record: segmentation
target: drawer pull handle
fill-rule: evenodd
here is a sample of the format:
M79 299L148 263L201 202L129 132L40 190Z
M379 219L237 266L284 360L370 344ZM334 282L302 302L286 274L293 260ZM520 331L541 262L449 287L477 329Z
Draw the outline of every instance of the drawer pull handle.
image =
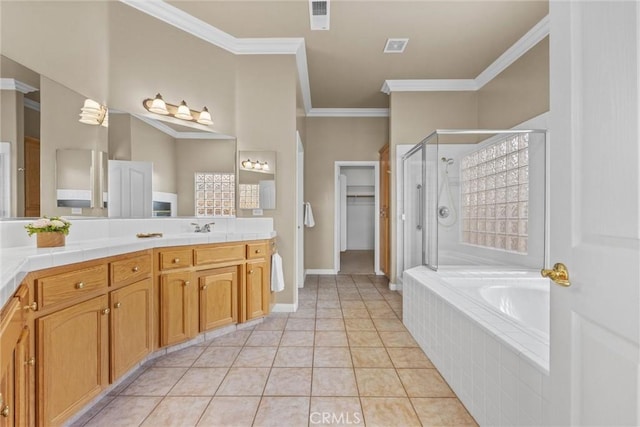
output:
M255 252L257 254L261 253L261 250L260 249L256 249Z
M111 310L108 308L106 308L102 310L102 314L106 315L110 313Z
M0 415L1 415L6 418L9 416L10 410L9 406L7 405L0 411Z
M118 302L114 304L114 308L116 308L116 309L121 307L121 302Z
M38 306L37 302L34 301L34 302L26 306L24 306L24 309L27 310L37 311Z
M206 290L208 287L208 285L204 285L200 288L203 290Z
M186 286L190 285L190 281L184 281L184 285Z
M35 357L32 357L27 360L26 364L30 366L35 366Z
M249 274L253 274L254 272L253 268L252 270L249 271Z
M134 266L132 269L133 272L137 272L139 271L139 267L138 266Z
M180 262L180 259L178 258L174 258L173 261L174 264L176 264Z
M82 282L78 282L76 285L76 289L83 289L84 287L84 283Z

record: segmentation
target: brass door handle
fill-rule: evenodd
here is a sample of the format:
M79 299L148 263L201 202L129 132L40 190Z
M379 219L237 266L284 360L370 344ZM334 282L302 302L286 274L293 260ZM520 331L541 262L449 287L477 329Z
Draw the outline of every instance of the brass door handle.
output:
M571 285L569 278L569 273L567 268L564 264L560 263L555 263L552 269L542 269L541 272L542 277L546 277L550 279L557 284L562 286L567 287Z
M24 309L27 310L37 311L38 306L37 302L34 301L34 302L26 306L24 306Z
M261 250L260 249L256 249L255 252L257 254L261 253Z
M83 289L84 285L84 283L82 282L78 282L76 285L76 289Z
M109 314L111 310L108 308L106 308L102 310L102 314L105 315Z
M138 266L134 266L132 269L132 272L137 272L139 271L139 267Z
M114 304L114 308L120 308L121 306L121 302L117 302Z
M25 363L30 366L35 366L35 357L32 357L28 359Z
M176 264L180 262L180 259L178 258L174 258L173 261L174 264Z
M206 290L208 286L209 285L204 285L200 288L203 290Z
M188 286L190 283L190 281L184 281L184 286Z

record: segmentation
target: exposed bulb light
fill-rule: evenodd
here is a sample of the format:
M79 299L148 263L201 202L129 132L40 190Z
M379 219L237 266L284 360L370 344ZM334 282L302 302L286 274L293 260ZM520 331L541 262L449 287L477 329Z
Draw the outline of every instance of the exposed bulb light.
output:
M147 108L151 112L158 114L164 115L168 115L170 114L164 101L159 92L153 100L152 99L151 106Z
M261 170L262 168L262 164L258 161L257 160L253 166L254 169L257 170Z
M268 162L265 161L262 166L262 170L268 171L269 169L270 171L270 166L269 168Z
M177 111L174 115L174 117L184 120L193 120L193 116L191 115L191 111L184 100L183 100L179 106L178 107Z
M79 122L91 125L102 125L106 128L108 126L107 113L107 108L95 101L90 99L86 99L81 110Z
M247 159L241 163L244 168L248 169L252 169L253 167L253 165L250 159Z
M199 114L197 122L201 124L208 125L212 125L213 123L211 116L206 106L205 106L200 114Z

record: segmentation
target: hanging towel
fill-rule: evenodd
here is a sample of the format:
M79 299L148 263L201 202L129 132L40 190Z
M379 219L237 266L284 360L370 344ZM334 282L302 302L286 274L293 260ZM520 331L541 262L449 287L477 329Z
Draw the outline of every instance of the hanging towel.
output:
M315 226L315 223L312 210L311 204L309 202L305 202L307 203L304 203L304 219L303 221L305 226L310 228Z
M272 255L271 276L271 292L279 292L284 290L284 278L282 264L282 258L277 252Z

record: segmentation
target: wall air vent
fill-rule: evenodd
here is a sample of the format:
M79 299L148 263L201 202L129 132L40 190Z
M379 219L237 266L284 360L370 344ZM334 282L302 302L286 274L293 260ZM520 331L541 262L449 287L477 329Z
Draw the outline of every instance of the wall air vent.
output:
M384 53L403 53L408 42L409 38L389 38L385 44Z
M312 30L329 30L330 16L330 5L329 0L309 0L310 26Z

